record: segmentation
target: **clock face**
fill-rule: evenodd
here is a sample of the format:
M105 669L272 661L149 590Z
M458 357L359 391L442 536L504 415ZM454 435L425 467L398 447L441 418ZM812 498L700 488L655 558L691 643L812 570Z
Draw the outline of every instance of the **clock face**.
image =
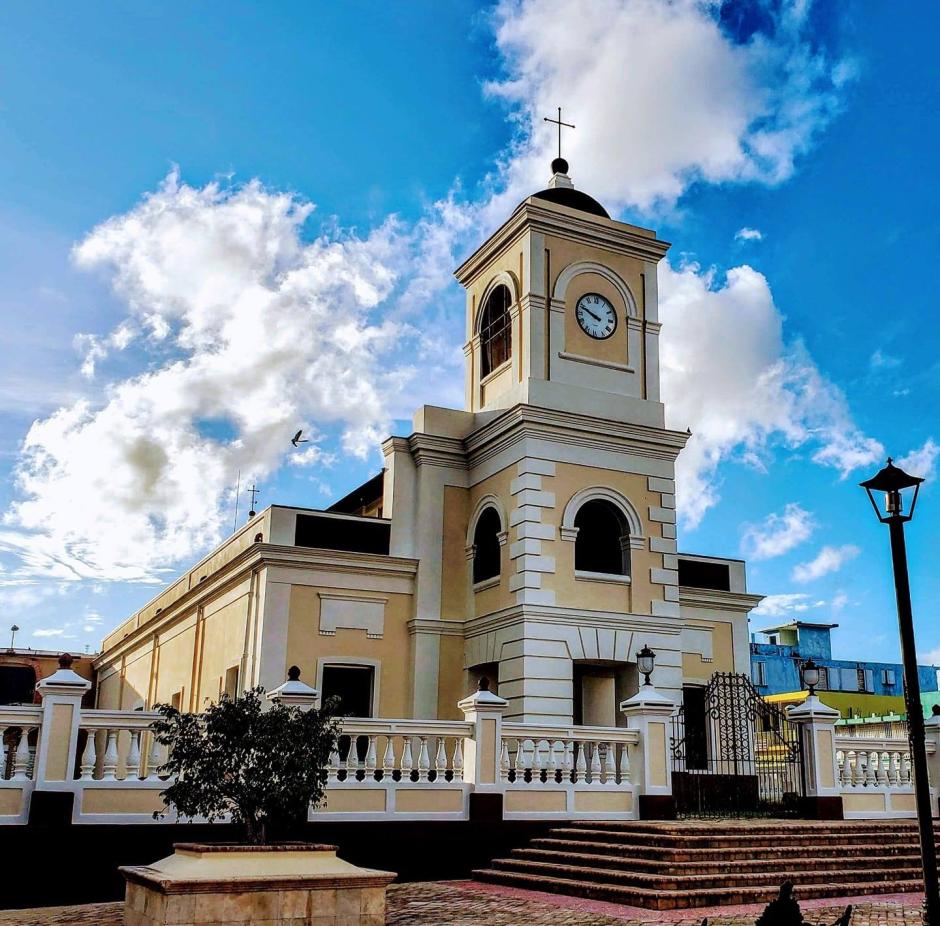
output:
M613 334L617 326L617 315L612 305L604 296L594 293L587 293L578 300L576 307L576 317L580 326L586 334L595 339L606 339Z

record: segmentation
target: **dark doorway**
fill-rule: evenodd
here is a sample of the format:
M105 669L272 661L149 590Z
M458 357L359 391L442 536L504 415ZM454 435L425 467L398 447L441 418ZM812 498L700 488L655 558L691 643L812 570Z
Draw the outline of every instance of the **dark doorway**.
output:
M0 670L0 704L10 705L15 704L32 704L34 700L34 690L37 679L33 668L28 666L2 666Z
M685 731L685 757L687 769L699 770L707 768L706 700L704 687L691 687L683 687L683 696Z
M321 696L323 702L334 696L339 698L338 712L341 716L362 717L372 717L374 670L372 666L338 665L328 665L323 668Z

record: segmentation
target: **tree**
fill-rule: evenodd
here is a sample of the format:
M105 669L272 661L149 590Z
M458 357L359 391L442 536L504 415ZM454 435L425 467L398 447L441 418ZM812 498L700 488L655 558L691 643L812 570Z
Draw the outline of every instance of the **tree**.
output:
M226 695L200 713L184 713L166 704L155 707L162 716L151 725L158 742L170 748L167 761L159 770L174 780L160 795L182 818L204 817L211 822L228 813L234 823L245 824L249 844L265 845L270 827L290 825L306 818L308 806L317 806L323 799L329 757L336 744L340 725L334 714L333 702L318 710L284 706L277 701L265 711L262 706L263 687L257 687L234 699Z

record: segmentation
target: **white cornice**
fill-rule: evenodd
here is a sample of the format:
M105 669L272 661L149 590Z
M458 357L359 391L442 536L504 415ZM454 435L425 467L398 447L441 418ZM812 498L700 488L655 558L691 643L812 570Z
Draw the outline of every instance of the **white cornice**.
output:
M520 404L508 410L467 437L465 443L470 465L475 467L500 451L526 438L534 438L596 449L621 452L663 460L674 461L688 440L688 433L630 423L613 421L570 412Z
M460 621L454 621L427 619L412 619L407 622L407 628L410 635L421 633L456 636L463 638L465 634L465 624Z
M629 631L654 632L669 635L681 635L682 622L656 616L604 611L591 611L566 607L528 604L515 606L468 620L465 624L465 636L469 638L521 623L535 623Z
M757 607L765 596L738 592L708 589L686 586L679 586L679 597L680 605L746 613Z
M522 202L506 222L465 261L455 270L455 277L464 286L470 285L475 277L527 232L535 232L569 240L654 262L661 260L670 247L669 243L656 238L654 234L626 224L530 197Z
M129 633L98 656L93 664L96 669L130 647L138 644L142 638L158 634L200 605L205 599L215 597L244 579L252 571L268 567L305 568L318 567L344 573L366 573L373 576L404 577L417 575L417 560L390 556L261 543L256 543L206 577L205 581L194 586L159 612L150 616Z

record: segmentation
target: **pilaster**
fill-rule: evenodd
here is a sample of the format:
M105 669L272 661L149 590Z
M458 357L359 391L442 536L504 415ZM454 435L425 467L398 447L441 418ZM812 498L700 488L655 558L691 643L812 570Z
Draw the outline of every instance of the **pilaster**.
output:
M814 819L843 819L843 809L835 743L835 724L841 714L823 703L813 694L801 704L790 708L787 713L788 719L800 726L805 780L804 815Z
M642 685L636 695L620 703L620 710L627 718L627 727L639 733L640 767L634 766L634 782L638 799L639 815L641 819L673 819L676 815L676 805L672 790L671 767L669 752L669 730L670 720L676 710L676 705L670 698L658 691L651 685Z

